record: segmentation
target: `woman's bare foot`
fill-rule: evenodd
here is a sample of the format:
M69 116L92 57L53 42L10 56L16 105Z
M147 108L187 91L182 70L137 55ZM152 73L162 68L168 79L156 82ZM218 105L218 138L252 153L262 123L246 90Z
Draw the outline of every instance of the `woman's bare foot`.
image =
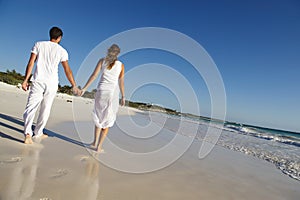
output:
M97 144L93 143L88 146L92 149L96 149L96 145Z
M41 139L43 139L48 138L48 135L44 133L43 133L41 137Z
M105 152L104 149L100 148L97 148L97 153L104 153Z
M32 137L28 134L26 134L24 142L26 144L33 144Z

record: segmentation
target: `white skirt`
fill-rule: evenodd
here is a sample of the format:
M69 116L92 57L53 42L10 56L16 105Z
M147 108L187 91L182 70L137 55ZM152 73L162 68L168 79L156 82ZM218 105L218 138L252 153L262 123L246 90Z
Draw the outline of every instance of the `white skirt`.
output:
M93 113L92 114L95 125L100 128L105 128L112 127L116 119L116 115L118 111L119 106L119 102L118 100L119 96L118 92L108 91L98 90L95 95L95 100ZM119 90L114 90L117 91Z

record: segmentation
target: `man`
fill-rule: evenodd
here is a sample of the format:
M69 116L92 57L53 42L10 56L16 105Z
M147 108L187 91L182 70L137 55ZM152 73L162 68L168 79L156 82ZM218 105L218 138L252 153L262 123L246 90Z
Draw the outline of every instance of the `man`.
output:
M31 79L32 83L25 111L23 116L24 120L24 131L25 137L24 144L32 144L32 138L33 134L32 130L32 126L35 114L40 105L40 110L36 126L34 132L35 138L44 138L48 136L42 132L45 126L49 117L52 104L58 88L58 66L60 62L64 68L65 74L72 86L73 92L75 95L79 92L73 77L72 72L68 63L68 53L63 47L59 45L63 35L62 29L53 26L50 30L50 41L41 41L36 43L32 49L30 58L26 68L26 73L24 82L22 84L22 89L26 92L29 88L29 84L28 82L35 63L36 61L36 68L32 78Z

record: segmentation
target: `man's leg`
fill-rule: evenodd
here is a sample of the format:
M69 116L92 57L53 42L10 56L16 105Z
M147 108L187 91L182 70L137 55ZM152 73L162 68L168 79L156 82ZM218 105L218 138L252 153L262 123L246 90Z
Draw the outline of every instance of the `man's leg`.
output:
M44 88L42 84L35 82L31 86L26 107L23 115L24 123L24 130L25 140L24 142L28 144L32 143L32 142L31 138L33 134L32 131L32 126L35 115L36 112L43 98Z
M44 97L41 103L39 115L38 117L37 124L34 131L35 135L35 137L45 136L47 135L43 135L43 130L45 127L49 117L54 98L55 98L57 90L57 85L47 85L45 90Z

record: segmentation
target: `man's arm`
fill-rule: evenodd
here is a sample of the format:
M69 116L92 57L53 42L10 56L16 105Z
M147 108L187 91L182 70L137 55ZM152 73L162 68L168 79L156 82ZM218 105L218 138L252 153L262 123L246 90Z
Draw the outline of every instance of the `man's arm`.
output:
M74 94L78 94L78 92L79 92L74 79L72 71L68 63L68 61L62 61L61 63L64 69L65 74L67 78L72 86L73 92Z
M35 61L37 57L37 55L33 53L31 53L31 55L27 65L26 70L25 78L22 84L22 88L25 92L26 91L29 89L29 84L28 82L32 72L32 70L34 66Z

